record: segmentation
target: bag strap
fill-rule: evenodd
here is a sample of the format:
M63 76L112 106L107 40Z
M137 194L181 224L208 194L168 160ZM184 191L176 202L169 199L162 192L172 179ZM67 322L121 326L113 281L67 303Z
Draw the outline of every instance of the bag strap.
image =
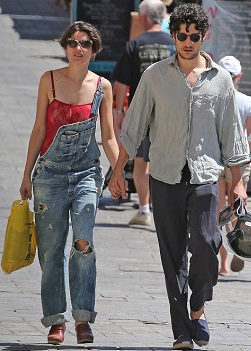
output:
M102 90L102 78L100 77L99 76L98 85L93 99L91 113L90 117L97 117L100 105L102 99L104 94Z

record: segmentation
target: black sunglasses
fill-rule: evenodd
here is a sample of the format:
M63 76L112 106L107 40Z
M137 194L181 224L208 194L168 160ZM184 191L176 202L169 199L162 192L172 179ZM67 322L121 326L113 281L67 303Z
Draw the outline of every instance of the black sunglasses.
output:
M177 33L176 36L179 41L183 42L188 38L186 37L190 37L190 40L193 42L198 42L200 39L202 35L202 34L199 33L188 35L184 33Z
M67 40L66 38L67 45L71 48L75 48L80 44L82 48L87 49L89 49L93 43L93 41L91 40L83 40L79 41L75 39L69 38Z

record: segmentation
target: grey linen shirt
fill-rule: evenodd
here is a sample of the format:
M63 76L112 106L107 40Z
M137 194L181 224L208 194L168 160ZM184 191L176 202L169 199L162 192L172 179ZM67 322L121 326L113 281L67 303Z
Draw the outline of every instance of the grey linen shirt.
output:
M123 121L120 139L131 160L135 157L137 150L149 127L151 144L149 153L150 163L150 173L153 178L169 184L180 183L183 168L187 160L191 175L191 184L198 184L215 182L224 168L223 164L228 167L248 163L250 159L246 138L242 126L235 98L235 92L230 74L223 68L218 65L205 53L200 52L207 60L207 68L199 77L194 86L190 85L186 77L179 67L175 55L152 65L144 72L133 99Z

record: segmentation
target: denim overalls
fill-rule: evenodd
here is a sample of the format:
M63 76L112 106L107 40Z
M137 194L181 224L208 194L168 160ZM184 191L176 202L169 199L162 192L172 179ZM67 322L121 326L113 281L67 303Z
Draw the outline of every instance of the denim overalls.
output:
M102 95L102 79L92 102L92 116L89 120L61 126L58 130L53 142L45 154L39 158L33 173L34 207L37 232L38 258L42 269L41 294L43 313L42 323L46 327L57 324L61 324L69 320L67 309L66 294L66 256L65 249L69 228L69 212L71 217L73 240L69 261L69 283L72 308L72 315L75 321L94 322L96 315L94 310L95 300L96 270L96 257L93 244L93 231L98 203L102 188L104 179L100 165L100 152L95 138L96 120ZM92 251L86 254L76 250L74 244L78 240L84 240L88 241Z

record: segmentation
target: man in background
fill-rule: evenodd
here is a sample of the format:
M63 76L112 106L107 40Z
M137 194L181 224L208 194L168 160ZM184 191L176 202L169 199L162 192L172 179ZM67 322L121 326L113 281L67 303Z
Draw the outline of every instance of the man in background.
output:
M142 74L148 66L154 63L170 56L174 53L174 42L169 35L162 32L161 25L166 13L166 8L161 0L143 0L139 6L139 20L144 30L144 33L127 42L122 54L118 61L113 74L113 78L116 82L116 102L115 121L117 133L119 134L125 113L123 108L128 86L130 87L129 96L129 104L130 104ZM139 204L139 210L130 221L129 224L151 225L151 218L149 202L150 198L149 185L149 160L148 156L149 148L149 139L148 134L139 147L137 155L134 161L134 169L133 173L134 183L138 194Z

